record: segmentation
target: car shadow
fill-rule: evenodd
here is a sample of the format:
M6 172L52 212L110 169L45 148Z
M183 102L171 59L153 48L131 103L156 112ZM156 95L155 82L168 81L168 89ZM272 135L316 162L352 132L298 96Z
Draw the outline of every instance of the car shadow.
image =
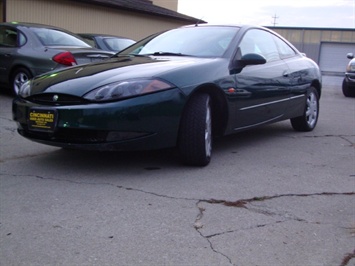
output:
M7 96L12 97L11 90L10 88L3 85L0 85L0 95L3 96Z
M286 123L279 123L243 132L238 133L215 140L212 160L209 166L204 167L184 166L180 161L178 152L176 148L148 151L90 151L63 149L59 149L44 155L31 158L33 164L37 164L43 167L62 171L65 169L70 171L74 170L83 173L99 172L104 175L120 171L120 173L135 173L143 171L171 170L178 169L207 169L220 161L219 157L229 153L234 154L249 147L263 143L277 140L280 136L289 134L292 130L291 126Z

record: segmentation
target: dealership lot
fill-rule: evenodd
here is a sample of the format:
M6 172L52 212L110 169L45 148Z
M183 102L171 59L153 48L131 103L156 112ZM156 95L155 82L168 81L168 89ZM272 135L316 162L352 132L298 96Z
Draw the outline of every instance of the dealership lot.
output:
M355 98L345 98L341 91L341 77L324 77L318 125L314 131L306 133L294 132L288 121L241 133L218 140L215 144L213 158L209 166L203 168L183 166L177 162L175 152L171 150L127 153L70 151L34 143L19 136L11 116L11 96L0 93L0 265L7 265L350 265L354 264L355 232Z

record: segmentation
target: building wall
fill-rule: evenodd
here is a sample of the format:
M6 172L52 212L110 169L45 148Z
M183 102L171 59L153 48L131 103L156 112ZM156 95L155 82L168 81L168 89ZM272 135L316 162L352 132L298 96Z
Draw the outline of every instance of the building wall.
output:
M298 49L316 62L319 63L320 58L321 44L330 42L337 43L351 43L355 44L355 30L349 29L329 29L297 28L285 28L269 27L278 33L292 43Z
M115 9L90 4L78 3L72 1L60 0L7 0L7 7L6 21L12 21L31 22L51 25L61 27L77 33L81 32L111 34L125 36L137 40L157 32L181 26L189 23L175 19Z

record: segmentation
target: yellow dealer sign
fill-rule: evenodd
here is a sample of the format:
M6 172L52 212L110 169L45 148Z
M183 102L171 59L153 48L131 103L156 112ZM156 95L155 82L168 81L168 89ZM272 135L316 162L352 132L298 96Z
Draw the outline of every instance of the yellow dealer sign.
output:
M32 109L29 114L29 119L28 117L29 124L29 128L33 130L38 130L53 131L55 127L56 115L55 111L46 109L47 110L41 109Z

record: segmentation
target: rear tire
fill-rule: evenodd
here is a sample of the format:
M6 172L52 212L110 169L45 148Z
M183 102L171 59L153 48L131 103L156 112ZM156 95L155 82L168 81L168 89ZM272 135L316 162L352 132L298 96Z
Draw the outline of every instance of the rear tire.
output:
M318 120L319 110L319 95L317 91L314 87L310 87L307 93L305 110L304 111L303 115L298 117L294 118L291 119L291 123L294 130L299 131L312 131L316 126Z
M209 164L211 158L212 146L212 116L210 98L209 94L198 94L191 99L188 103L182 117L179 135L179 141L178 146L181 159L186 165L205 166Z
M29 70L28 70L25 68L19 68L17 69L16 69L12 76L11 81L11 87L12 93L14 96L18 95L20 89L22 85L23 84L33 77Z

